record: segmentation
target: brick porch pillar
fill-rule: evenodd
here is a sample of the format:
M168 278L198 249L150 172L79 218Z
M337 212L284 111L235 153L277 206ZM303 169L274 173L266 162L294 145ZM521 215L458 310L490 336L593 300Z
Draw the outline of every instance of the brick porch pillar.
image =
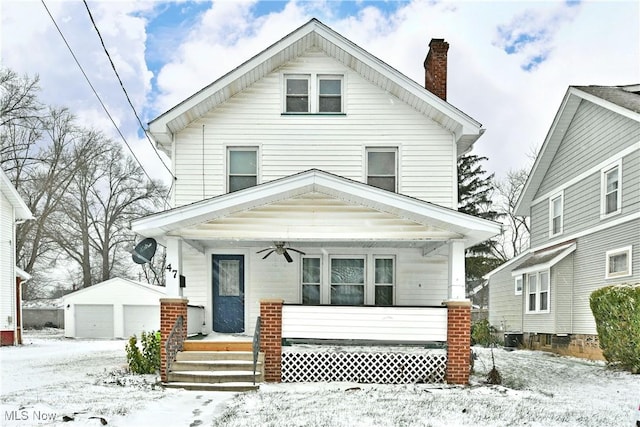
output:
M160 311L161 359L160 373L162 382L167 382L167 362L166 343L176 321L179 316L183 316L182 333L178 349L182 349L182 343L187 336L187 306L188 300L184 298L160 298Z
M265 354L265 382L281 382L281 365L282 343L282 313L283 299L264 299L260 301L260 315L261 319L260 340L260 351Z
M461 301L448 301L444 303L447 307L448 311L447 320L447 356L446 383L455 384L467 385L469 383L470 369L471 323L471 302L467 300Z

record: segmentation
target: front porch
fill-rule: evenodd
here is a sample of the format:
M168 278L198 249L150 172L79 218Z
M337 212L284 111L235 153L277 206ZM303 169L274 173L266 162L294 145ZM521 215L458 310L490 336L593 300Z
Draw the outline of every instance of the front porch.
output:
M471 304L466 301L451 301L440 307L365 307L285 305L281 299L261 300L259 321L253 338L243 335L214 334L204 339L186 339L186 299L162 299L161 304L161 317L162 357L161 375L163 382L170 383L177 358L185 360L203 360L179 355L187 352L215 358L213 353L244 353L236 366L243 365L243 377L232 377L247 383L252 381L285 382L342 381L370 383L405 383L446 382L456 384L468 384L470 370L470 336ZM184 376L174 375L173 380L180 383Z

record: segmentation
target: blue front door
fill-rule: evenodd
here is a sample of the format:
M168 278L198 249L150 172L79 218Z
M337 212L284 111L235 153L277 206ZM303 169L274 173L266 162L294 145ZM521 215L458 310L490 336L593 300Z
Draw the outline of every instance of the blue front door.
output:
M227 333L237 333L244 332L244 255L213 255L212 259L213 277L213 329L216 332Z

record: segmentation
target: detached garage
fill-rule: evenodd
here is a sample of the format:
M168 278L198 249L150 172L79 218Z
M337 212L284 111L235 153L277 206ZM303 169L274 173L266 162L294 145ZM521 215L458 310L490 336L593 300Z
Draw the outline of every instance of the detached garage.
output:
M65 316L65 337L82 338L127 338L134 334L138 336L144 331L160 330L160 309L159 300L165 296L163 288L120 278L114 278L93 286L74 292L63 297L63 304Z

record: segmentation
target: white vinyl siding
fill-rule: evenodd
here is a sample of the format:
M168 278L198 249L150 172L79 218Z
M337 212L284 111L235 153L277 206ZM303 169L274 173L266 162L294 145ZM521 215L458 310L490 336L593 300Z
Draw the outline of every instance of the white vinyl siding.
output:
M319 51L311 50L275 72L270 74L198 120L176 135L174 163L176 176L175 203L179 206L225 193L226 146L253 146L260 140L260 182L266 182L315 168L364 183L365 147L398 147L398 165L402 174L398 183L398 192L450 208L456 208L456 149L452 134L411 107ZM344 115L282 115L282 75L297 74L344 75Z
M16 314L15 275L15 263L14 254L15 250L14 227L14 211L13 207L7 198L0 191L0 239L2 243L0 250L0 330L11 330L15 331L16 326L15 319Z
M424 258L421 249L361 248L326 247L320 254L317 248L294 245L295 248L303 251L311 258L316 257L321 258L323 277L329 277L329 254L350 258L364 257L370 270L367 274L374 278L373 266L376 258L393 258L395 271L394 280L395 306L440 306L447 298L448 273L446 256L440 257ZM302 291L301 282L302 272L301 257L293 256L294 262L288 263L280 256L271 256L263 261L262 254L255 253L264 247L239 248L235 247L216 247L215 254L240 253L245 254L245 322L248 334L252 334L259 311L260 299L280 297L285 303L298 304L302 303ZM208 265L204 259L210 259L211 251L204 255L192 250L185 251L183 247L183 273L187 279L187 286L184 290L184 296L189 299L189 304L202 305L206 307L205 319L207 319L206 330L210 331L211 281L210 272L204 271L202 267ZM329 300L328 288L322 291L322 304L328 304ZM367 291L372 305L375 297L372 285Z

